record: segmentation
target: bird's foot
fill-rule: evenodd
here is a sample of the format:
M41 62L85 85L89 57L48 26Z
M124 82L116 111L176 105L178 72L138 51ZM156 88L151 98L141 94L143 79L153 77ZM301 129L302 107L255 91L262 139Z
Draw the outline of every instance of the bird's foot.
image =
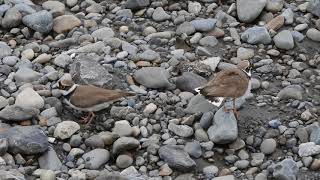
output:
M89 113L86 117L82 117L80 123L88 125L91 123L95 116L96 115L92 112L89 112Z
M230 112L230 108L229 110L226 106L223 106L224 113L225 112L227 113Z

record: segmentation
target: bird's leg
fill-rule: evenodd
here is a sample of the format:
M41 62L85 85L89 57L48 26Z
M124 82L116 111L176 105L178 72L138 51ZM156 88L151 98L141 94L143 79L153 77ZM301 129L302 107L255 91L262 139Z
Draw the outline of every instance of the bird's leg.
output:
M225 105L226 99L227 98L224 98L219 108L220 109L222 105L225 112L229 112L229 111Z
M233 98L233 109L232 109L234 113L237 120L238 120L239 116L239 112L237 111L236 104L236 98Z
M90 120L91 122L93 117L91 116L94 116L93 112L89 112L87 116L86 117L82 117L81 120L82 118L81 123L86 124L87 124Z
M86 124L86 125L90 125L92 121L95 117L96 115L92 112L91 111L91 116L87 123Z

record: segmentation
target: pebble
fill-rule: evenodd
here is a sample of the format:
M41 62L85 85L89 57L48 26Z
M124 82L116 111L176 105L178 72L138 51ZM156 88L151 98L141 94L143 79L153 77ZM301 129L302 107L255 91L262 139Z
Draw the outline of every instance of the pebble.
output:
M34 126L15 126L17 127L12 127L7 130L0 132L0 138L7 138L9 146L9 148L8 152L13 153L18 153L28 155L33 155L40 154L46 152L49 146L49 142L47 141L47 137L42 130ZM32 146L29 145L32 144Z
M260 14L264 8L267 2L266 0L237 0L237 14L240 21L243 22L249 23L255 20Z
M266 28L264 27L253 27L248 29L241 35L241 39L246 42L250 44L267 44L271 43L271 38Z
M197 19L190 22L192 26L193 26L196 31L205 32L209 31L214 29L217 21L216 19L209 18L207 19Z
M69 138L80 129L80 127L78 123L71 121L64 121L60 123L59 123L55 129L54 133L54 137L59 138L63 140Z
M214 125L212 126L208 129L208 134L211 141L218 144L225 144L233 142L237 138L238 134L237 121L235 118L234 114L230 112L228 113L224 112L223 108L220 108L214 116Z
M80 26L81 22L76 16L72 15L64 15L56 17L53 21L53 30L57 33L61 33L66 32L74 28L75 27Z
M132 157L128 155L119 155L116 160L116 165L120 168L126 168L132 165L133 161Z
M25 25L34 30L41 33L48 33L52 30L53 26L53 17L51 13L45 10L37 12L27 15L22 18L22 21Z
M168 128L171 131L175 134L182 137L189 137L193 135L194 134L194 130L190 127L186 125L177 125L173 123L169 123Z
M166 145L159 148L159 155L161 159L162 159L167 163L170 168L176 169L183 172L187 172L192 169L196 167L196 163L190 157L187 152L184 151L183 148L180 147L175 145Z
M156 67L145 67L139 70L134 73L134 79L140 84L141 84L146 87L151 88L167 88L171 86L171 84L168 79L169 78L169 74L164 68Z
M294 42L291 32L287 30L284 30L280 32L273 38L275 44L278 48L288 50L294 48Z
M157 7L154 11L152 15L152 19L156 21L157 22L159 22L167 20L171 18L171 16L170 15L166 13L162 7Z
M277 144L275 140L273 139L267 139L263 140L260 146L260 148L263 153L269 155L267 154L272 154L276 149Z
M31 108L42 109L40 108L44 107L44 101L42 97L35 91L31 88L27 88L20 92L16 98L15 105L22 107Z
M313 142L306 142L308 143L303 143L299 145L299 151L298 153L300 157L304 157L320 154L320 145L317 145Z
M306 36L310 39L314 41L320 42L320 31L314 28L310 28L310 30L309 28L306 34Z
M93 150L88 152L83 155L82 157L85 161L85 168L91 169L92 170L96 170L100 168L103 165L108 162L110 158L110 154L108 150L104 149L95 149Z
M287 179L287 180L291 179L295 179L299 169L296 163L296 162L291 159L284 159L284 160L276 164L274 169L273 176L276 179Z

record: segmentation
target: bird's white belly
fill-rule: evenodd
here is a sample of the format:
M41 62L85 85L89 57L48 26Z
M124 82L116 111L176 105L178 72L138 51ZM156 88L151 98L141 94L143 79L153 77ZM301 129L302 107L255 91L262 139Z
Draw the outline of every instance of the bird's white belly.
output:
M110 102L107 102L100 104L95 105L91 107L85 108L77 107L72 104L69 100L65 99L64 98L64 102L68 105L74 109L81 111L91 112L95 112L108 108L110 106Z

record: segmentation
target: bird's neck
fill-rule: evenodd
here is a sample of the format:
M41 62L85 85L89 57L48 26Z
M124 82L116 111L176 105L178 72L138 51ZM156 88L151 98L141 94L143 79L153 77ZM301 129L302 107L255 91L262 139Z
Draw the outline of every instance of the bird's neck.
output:
M71 94L76 88L76 87L79 85L75 84L73 86L66 91L67 90L63 90L62 94L65 96L67 96Z
M248 76L246 77L251 78L251 70L248 71L250 72L244 71L246 70L240 69Z

